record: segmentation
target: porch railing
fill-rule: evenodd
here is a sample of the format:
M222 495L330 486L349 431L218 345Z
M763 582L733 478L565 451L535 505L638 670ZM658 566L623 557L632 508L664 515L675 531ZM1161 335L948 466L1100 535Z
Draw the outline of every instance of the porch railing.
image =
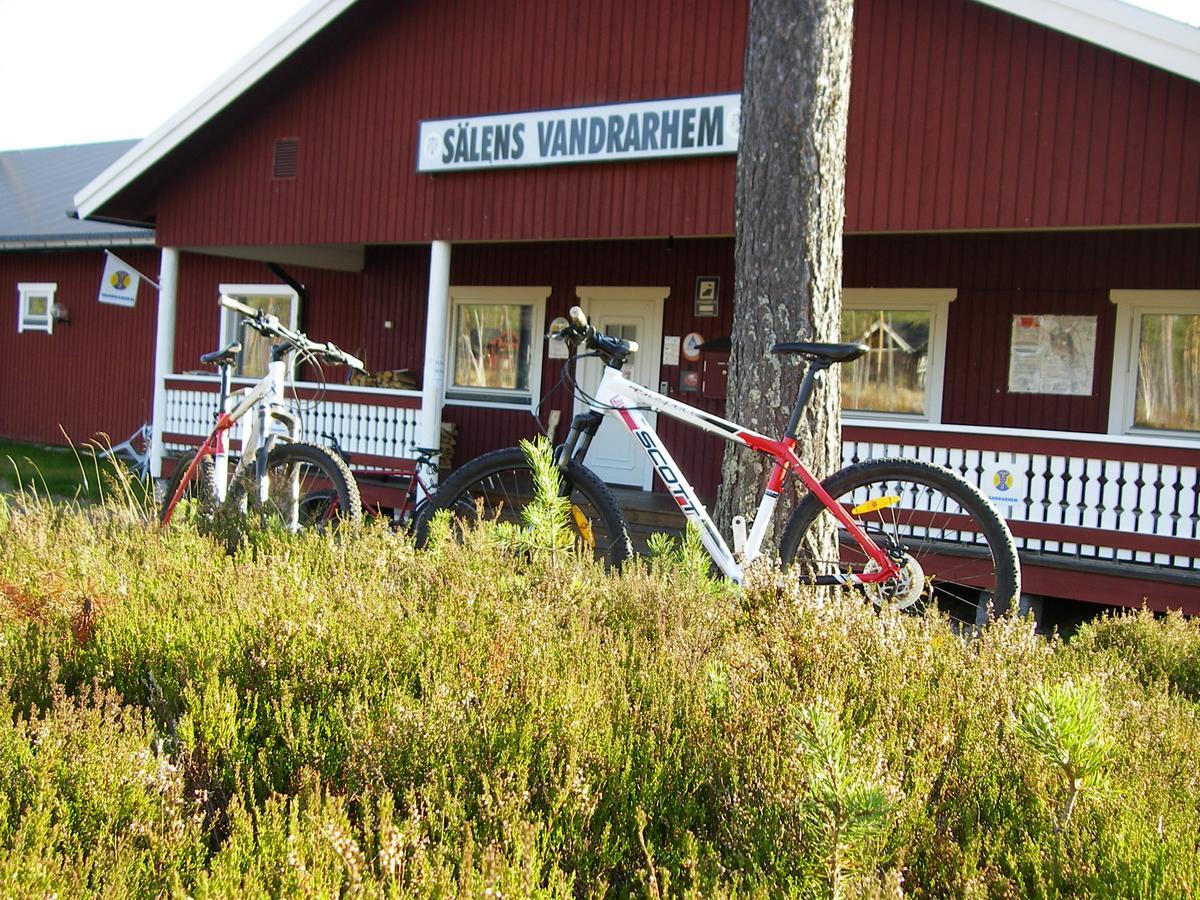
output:
M843 430L843 463L883 456L911 456L949 467L994 498L1023 551L1048 557L1120 562L1200 574L1200 504L1198 498L1200 447L1181 446L1161 439L987 428L898 424L857 424L847 420ZM1012 498L996 501L995 473L1001 469L1013 475Z
M302 439L319 444L330 444L329 434L335 436L339 445L350 454L354 465L385 466L390 462L414 458L421 411L421 392L301 383L289 388L288 395L299 415ZM217 409L218 389L215 377L178 375L168 378L166 383L167 409L163 441L169 451L194 446L212 430ZM234 388L253 383L235 381Z

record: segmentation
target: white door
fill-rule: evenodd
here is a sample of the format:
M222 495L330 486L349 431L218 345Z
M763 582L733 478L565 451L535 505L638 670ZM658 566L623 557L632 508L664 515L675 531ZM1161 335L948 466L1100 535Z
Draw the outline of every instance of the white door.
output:
M640 350L628 357L624 371L628 378L658 391L661 355L663 302L669 290L665 288L581 288L576 289L582 305L593 326L607 334L638 342ZM647 457L618 418L606 416L587 453L586 464L606 483L650 489L652 473ZM604 365L596 358L580 361L577 375L582 390L594 397ZM577 401L577 412L586 409L585 403ZM647 412L648 420L655 422L655 414Z

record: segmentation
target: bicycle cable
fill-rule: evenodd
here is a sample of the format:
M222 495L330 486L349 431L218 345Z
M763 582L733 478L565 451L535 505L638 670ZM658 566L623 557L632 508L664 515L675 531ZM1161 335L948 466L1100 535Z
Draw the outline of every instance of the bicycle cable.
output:
M570 378L573 396L587 404L592 408L607 411L631 410L653 412L653 407L647 406L616 406L601 403L580 386L577 379L572 372ZM601 358L601 354L595 351L585 354L577 354L570 359L567 365L564 365L564 374L569 369L570 365L579 359L590 358Z

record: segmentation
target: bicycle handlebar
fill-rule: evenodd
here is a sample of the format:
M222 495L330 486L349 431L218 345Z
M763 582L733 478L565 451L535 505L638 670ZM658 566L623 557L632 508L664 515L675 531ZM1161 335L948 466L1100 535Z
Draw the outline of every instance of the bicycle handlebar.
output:
M332 342L317 343L301 332L293 331L282 324L279 319L263 310L251 307L227 295L222 294L219 299L219 305L236 312L247 318L244 324L253 328L261 334L280 338L290 344L298 350L323 357L326 361L345 365L357 371L366 372L365 363L355 356L340 349Z
M639 350L639 344L635 341L622 339L604 334L589 323L588 318L580 306L571 306L568 315L571 324L546 336L551 339L564 340L573 344L583 344L589 349L594 350L611 360L618 358L623 361L628 354Z

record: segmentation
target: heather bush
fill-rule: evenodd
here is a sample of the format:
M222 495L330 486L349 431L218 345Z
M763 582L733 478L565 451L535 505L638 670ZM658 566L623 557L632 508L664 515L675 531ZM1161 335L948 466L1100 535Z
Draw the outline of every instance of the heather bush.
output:
M798 587L779 589L775 571L757 566L741 590L712 579L692 543L657 541L655 555L615 574L578 557L557 538L437 525L428 552L378 526L291 536L267 528L242 536L234 550L189 526L160 530L120 504L84 510L17 499L0 507L0 893L31 896L696 896L1183 896L1200 894L1200 712L1195 691L1197 625L1180 617L1116 616L1086 627L1071 644L1035 635L1031 621L1008 617L967 641L936 616L879 615L852 594L818 597Z

